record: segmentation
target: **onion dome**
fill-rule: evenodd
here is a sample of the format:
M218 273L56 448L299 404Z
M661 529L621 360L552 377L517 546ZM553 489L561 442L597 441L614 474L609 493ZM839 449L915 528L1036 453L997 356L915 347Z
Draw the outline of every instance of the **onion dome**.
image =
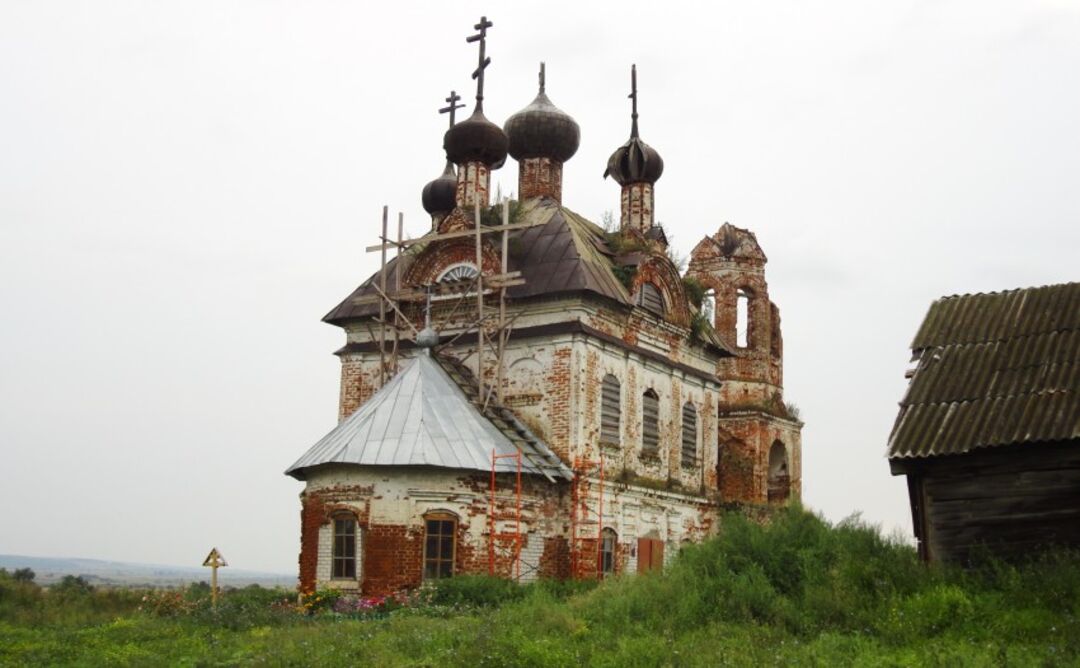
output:
M422 203L425 210L431 215L450 213L456 206L456 193L457 179L453 164L448 160L446 166L441 175L424 186L422 193Z
M604 178L610 176L621 185L627 185L633 183L655 183L663 173L663 161L658 152L640 139L638 127L636 65L632 69L632 91L630 95L632 102L632 127L630 139L613 153L609 159Z
M478 107L469 118L456 124L444 134L444 149L449 160L459 166L469 162L480 162L495 170L504 164L508 150L508 138L501 128L487 119Z
M629 141L617 149L610 157L604 177L610 176L621 185L644 182L655 183L663 173L663 160L656 150L641 140L638 136L633 136Z
M509 154L516 160L544 157L563 162L571 158L576 152L580 143L580 129L578 123L570 116L553 105L545 92L544 64L541 62L539 92L535 99L526 107L509 118L505 124L504 129L509 141Z

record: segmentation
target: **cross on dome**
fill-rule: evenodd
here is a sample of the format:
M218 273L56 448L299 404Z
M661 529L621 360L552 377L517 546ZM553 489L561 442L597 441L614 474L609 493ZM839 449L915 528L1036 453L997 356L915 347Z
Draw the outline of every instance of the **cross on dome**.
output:
M448 113L449 115L449 126L453 127L455 123L456 110L464 107L464 104L457 104L458 101L462 99L453 89L448 97L444 99L448 104L448 106L439 109L439 114Z
M472 78L477 80L476 109L482 112L483 106L484 71L491 62L491 58L486 56L486 36L487 28L493 27L493 23L487 20L486 16L482 16L480 22L473 27L479 32L466 38L467 43L479 42L478 68L472 73Z

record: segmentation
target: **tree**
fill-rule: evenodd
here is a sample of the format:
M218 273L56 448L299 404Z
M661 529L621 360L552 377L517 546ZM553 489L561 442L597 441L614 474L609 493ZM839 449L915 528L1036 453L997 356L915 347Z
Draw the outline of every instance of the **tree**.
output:
M13 572L13 580L21 582L33 582L37 574L29 567L17 569Z

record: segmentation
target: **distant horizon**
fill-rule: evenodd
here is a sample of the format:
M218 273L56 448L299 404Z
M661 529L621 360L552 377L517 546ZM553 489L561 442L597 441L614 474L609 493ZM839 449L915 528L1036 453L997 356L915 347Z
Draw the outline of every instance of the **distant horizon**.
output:
M178 570L186 570L199 571L205 569L209 579L209 569L200 564L192 566L177 564L172 564L116 560L93 557L59 556L37 556L33 555L0 553L0 567L9 569L17 566L4 563L8 560L24 559L66 561L83 561L124 566L137 566L149 568L157 567ZM278 576L288 578L294 578L297 574L281 571L269 571L246 568L235 568L230 565L223 568L219 575L230 572L238 574Z

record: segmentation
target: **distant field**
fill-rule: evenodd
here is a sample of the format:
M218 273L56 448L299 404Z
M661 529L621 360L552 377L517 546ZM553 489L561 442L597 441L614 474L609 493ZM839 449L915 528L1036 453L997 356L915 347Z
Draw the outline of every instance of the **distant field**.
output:
M22 568L31 568L36 574L35 582L46 586L59 581L66 575L82 576L91 583L106 586L168 587L181 586L210 579L209 569L196 566L186 567L120 562L93 559L40 557L0 554L0 568L12 571ZM250 585L294 587L296 583L296 575L260 572L226 567L219 570L219 579L223 585L240 586Z
M47 591L0 573L0 665L149 665L596 666L1005 666L1080 666L1080 555L1058 551L1018 567L989 560L970 572L924 567L909 546L882 538L876 530L851 522L832 527L816 517L791 508L763 528L734 515L724 518L722 535L704 544L685 548L665 573L581 583L544 582L523 586L484 577L460 577L392 599L347 600L322 591L298 608L291 590L254 587L226 591L218 611L210 608L208 587L195 585L181 591L146 592L94 589L71 577Z

